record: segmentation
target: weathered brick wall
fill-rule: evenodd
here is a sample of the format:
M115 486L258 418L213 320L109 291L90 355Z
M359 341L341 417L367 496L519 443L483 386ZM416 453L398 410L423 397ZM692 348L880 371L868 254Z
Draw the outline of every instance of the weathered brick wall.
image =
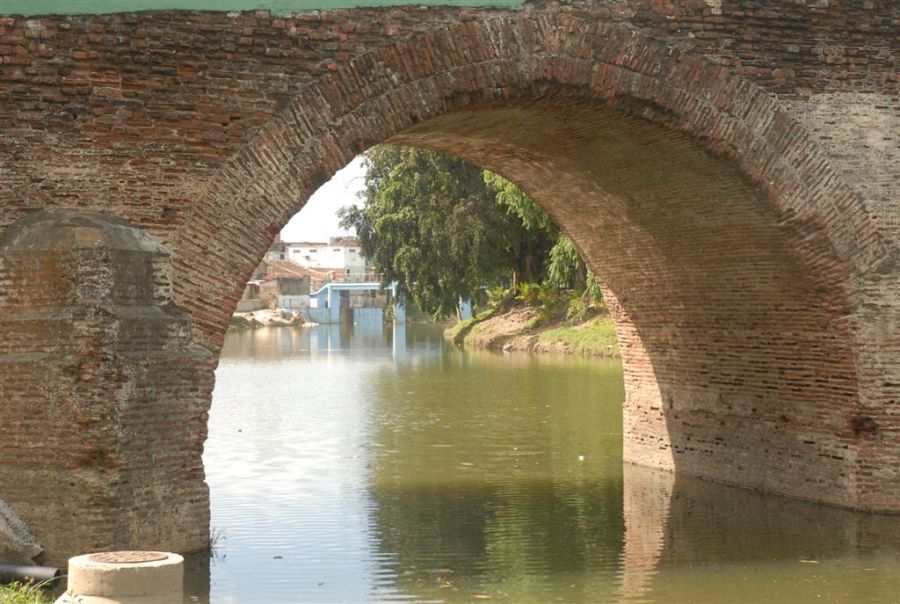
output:
M171 304L171 261L165 249L135 228L111 223L94 215L32 217L5 233L0 245L0 388L3 417L0 427L0 484L3 497L35 531L49 562L57 564L86 551L143 547L182 551L200 550L208 544L208 498L201 458L214 365L208 352L191 344L190 318Z
M675 1L535 5L518 11L418 8L336 11L292 16L163 13L67 18L0 18L0 228L41 207L109 212L144 227L173 248L175 302L192 315L194 339L217 354L232 308L268 243L311 192L360 150L383 141L416 144L457 154L499 171L527 189L555 216L605 282L624 355L627 385L626 456L632 460L747 486L855 508L896 511L900 493L900 336L898 243L897 76L898 17L893 2Z
M462 23L520 15L567 14L581 22L617 22L696 53L775 94L800 101L833 93L881 95L886 100L867 104L872 112L887 104L896 111L896 55L898 18L892 2L810 2L704 1L641 2L602 2L519 11L426 8L358 9L270 18L266 13L144 13L85 17L0 17L0 118L6 126L0 146L0 191L7 202L0 216L0 224L8 224L29 208L52 205L84 207L97 193L80 189L84 182L102 182L105 196L92 205L111 207L164 235L179 224L178 218L208 179L249 135L311 82L378 48ZM565 45L589 47L594 42L568 24ZM845 116L840 102L821 117Z

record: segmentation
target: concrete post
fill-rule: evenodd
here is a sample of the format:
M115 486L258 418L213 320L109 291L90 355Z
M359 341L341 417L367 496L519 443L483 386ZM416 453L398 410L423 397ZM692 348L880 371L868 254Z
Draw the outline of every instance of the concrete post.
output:
M396 320L393 322L392 339L392 356L395 361L400 361L405 360L407 348L406 345L406 327L405 322Z
M394 317L394 322L404 323L406 319L405 305L400 301L397 294L398 292L398 282L393 282L390 286L392 294Z
M180 555L161 552L125 551L83 555L71 558L68 567L68 581L66 593L58 599L56 604L183 604L183 559Z
M328 294L329 319L331 323L340 323L340 291L333 287L328 287Z
M459 320L464 321L473 318L473 313L471 300L465 300L460 297L459 304Z

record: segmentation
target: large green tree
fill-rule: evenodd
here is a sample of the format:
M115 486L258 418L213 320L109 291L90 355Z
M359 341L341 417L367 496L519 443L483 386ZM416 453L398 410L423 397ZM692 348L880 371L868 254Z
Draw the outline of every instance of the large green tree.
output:
M417 148L386 146L373 147L366 154L367 173L363 207L351 207L341 210L341 225L345 228L354 227L359 237L363 253L388 281L398 282L402 296L426 312L439 316L453 313L460 297L480 300L485 288L548 280L561 287L583 286L585 269L573 246L559 231L548 214L508 180L453 157Z
M364 254L384 276L385 281L397 281L402 295L424 311L437 315L449 315L455 310L460 297L479 298L484 287L508 281L512 272L526 270L527 260L520 255L520 242L527 239L521 222L496 203L494 190L485 184L482 169L450 156L411 147L377 146L366 153L367 172L364 207L349 207L341 212L341 226L355 228Z

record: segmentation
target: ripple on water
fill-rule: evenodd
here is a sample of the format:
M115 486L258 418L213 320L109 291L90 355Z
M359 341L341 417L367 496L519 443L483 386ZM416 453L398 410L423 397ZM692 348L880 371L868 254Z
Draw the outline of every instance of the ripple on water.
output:
M198 563L187 581L196 602L259 604L351 602L513 602L517 603L822 602L900 602L900 519L874 518L622 466L621 456L622 374L618 364L468 354L441 346L440 340L410 333L416 345L394 361L389 341L368 335L357 343L353 335L265 329L228 336L216 383L205 461L211 496L212 525L220 536L210 570Z

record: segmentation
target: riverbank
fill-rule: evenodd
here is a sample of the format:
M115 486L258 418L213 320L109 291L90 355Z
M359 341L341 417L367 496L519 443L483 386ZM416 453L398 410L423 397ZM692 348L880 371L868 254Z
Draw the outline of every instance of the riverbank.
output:
M495 350L566 354L612 358L619 358L619 351L611 318L607 314L596 315L582 321L557 321L540 325L538 309L530 306L517 306L499 314L483 313L472 319L458 323L444 332L444 337L463 347Z
M264 309L255 311L233 313L231 321L231 327L241 329L251 328L249 329L271 326L310 326L319 325L315 323L304 322L304 319L298 313L288 313L272 309Z

